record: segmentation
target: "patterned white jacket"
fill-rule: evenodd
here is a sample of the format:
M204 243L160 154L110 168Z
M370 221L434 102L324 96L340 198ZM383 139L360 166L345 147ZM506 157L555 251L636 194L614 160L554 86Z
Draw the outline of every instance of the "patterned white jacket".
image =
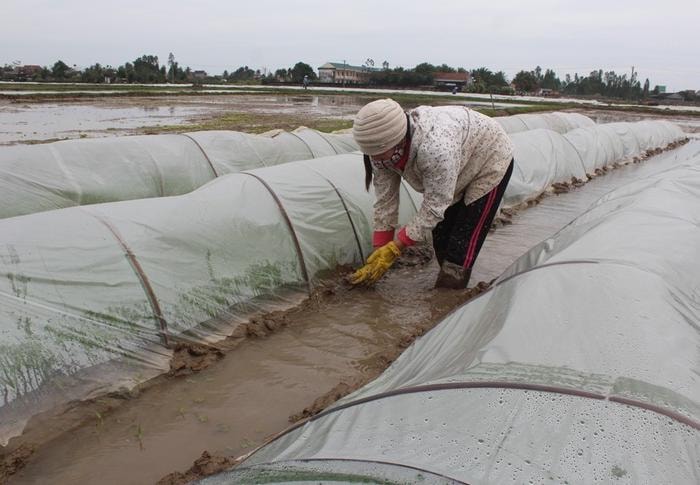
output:
M469 108L456 106L430 107L422 106L409 111L411 141L408 159L403 169L373 167L373 181L376 197L374 208L374 232L394 231L398 224L399 192L401 176L417 191L425 196L418 212L405 229L406 235L413 241L424 241L435 226L443 219L445 210L460 199L469 204L485 195L501 181L513 157L513 149L509 137L496 121Z

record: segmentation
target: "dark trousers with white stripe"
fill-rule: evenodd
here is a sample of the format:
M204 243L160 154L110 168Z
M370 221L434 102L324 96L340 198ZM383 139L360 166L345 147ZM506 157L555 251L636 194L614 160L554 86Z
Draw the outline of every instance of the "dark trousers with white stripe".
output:
M512 161L500 183L488 193L479 199L466 206L461 200L452 205L445 211L444 218L433 230L433 245L438 262L442 265L446 261L453 264L449 266L462 266L467 280L480 250L487 235L513 171L514 161Z

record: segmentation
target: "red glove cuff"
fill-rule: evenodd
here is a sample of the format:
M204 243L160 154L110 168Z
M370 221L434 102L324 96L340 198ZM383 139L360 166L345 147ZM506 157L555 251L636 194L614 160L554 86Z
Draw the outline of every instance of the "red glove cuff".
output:
M406 228L404 226L399 232L397 237L399 241L404 244L404 246L408 247L414 245L416 242L409 237L406 232Z
M373 247L377 248L385 245L390 242L394 239L394 230L380 231L374 231L372 241Z

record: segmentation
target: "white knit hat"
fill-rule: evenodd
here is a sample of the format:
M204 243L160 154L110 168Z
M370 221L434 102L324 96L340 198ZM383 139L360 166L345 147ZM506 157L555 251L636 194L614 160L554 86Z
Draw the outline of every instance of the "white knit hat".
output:
M407 126L406 115L398 103L390 99L380 99L367 104L356 115L353 125L353 137L363 153L372 156L384 152L397 145L406 134Z

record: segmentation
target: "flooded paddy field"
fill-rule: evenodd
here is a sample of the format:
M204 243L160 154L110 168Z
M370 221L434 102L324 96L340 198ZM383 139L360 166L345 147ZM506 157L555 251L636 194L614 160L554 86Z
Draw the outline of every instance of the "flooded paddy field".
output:
M253 94L239 91L235 94L134 96L123 97L113 96L87 98L25 99L19 97L0 99L0 145L43 143L66 139L89 138L143 134L170 133L205 130L232 130L258 133L274 129L291 130L301 125L325 131L350 128L353 115L366 103L381 96L373 93L335 94L270 94L263 91ZM489 115L505 115L523 112L558 109L556 105L494 102L442 96L401 100L399 93L386 93L397 97L406 109L423 104L460 104L485 112ZM642 113L577 107L572 110L580 112L599 122L620 121L635 121L643 119L667 119L680 125L688 132L700 132L700 119L696 116L681 115L676 113Z
M15 105L0 104L0 144L32 143L54 141L64 139L121 135L130 133L139 128L166 123L170 125L184 123L189 119L193 119L205 112L205 108L177 106L153 106L146 104L139 106L121 106L117 103L101 106L79 103L69 105L49 103L27 105L23 104Z
M163 131L170 132L203 129L200 125L224 116L248 114L250 121L256 114L262 119L267 117L292 118L295 124L308 118L351 119L351 115L359 109L363 101L354 97L329 97L310 96L306 97L257 95L207 96L201 96L105 98L96 98L88 100L36 102L0 101L0 144L33 143L79 138L88 138L148 133Z
M293 129L301 125L326 131L349 128L354 114L367 102L379 97L375 94L336 95L332 94L270 94L262 92L255 94L208 94L168 96L147 96L39 99L25 100L20 97L0 100L0 145L23 143L41 143L67 139L100 137L137 134L147 134L222 129L257 133L275 129ZM468 101L442 97L436 99L434 104L448 104L457 102L470 107L491 108L493 104L482 101ZM496 109L516 110L526 108L526 104L494 103ZM410 101L404 104L408 108L417 106L420 101Z

